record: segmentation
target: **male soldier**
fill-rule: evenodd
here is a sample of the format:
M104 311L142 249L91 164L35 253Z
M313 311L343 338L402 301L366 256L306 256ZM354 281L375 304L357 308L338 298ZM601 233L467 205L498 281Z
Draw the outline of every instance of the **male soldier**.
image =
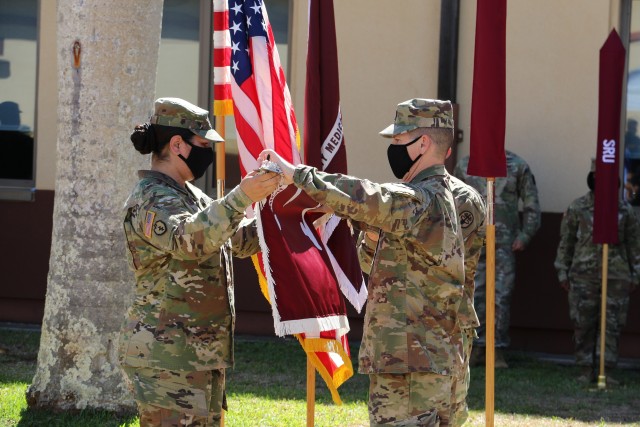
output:
M590 191L570 204L562 219L559 244L555 264L560 284L568 293L570 316L574 324L575 363L583 368L578 380L587 383L595 380L599 349L598 342L600 319L602 272L601 262L602 245L593 243L594 190L595 186L595 160L592 164L587 180ZM619 243L609 245L608 257L607 306L606 317L605 364L609 369L615 367L618 359L618 340L620 332L626 321L630 293L640 282L640 223L632 207L626 201L619 199L618 229ZM610 384L618 383L607 375L607 380Z
M456 203L456 207L463 235L465 247L465 273L464 296L458 314L458 319L462 332L464 356L463 368L456 378L452 398L452 419L451 424L455 426L462 426L468 417L468 409L466 401L470 380L469 362L476 328L481 324L474 308L474 294L475 288L474 279L480 255L485 243L485 228L486 206L480 194L473 188L455 177L451 177L451 187Z
M453 140L453 123L451 102L426 99L412 99L397 105L395 122L379 133L391 139L387 152L392 172L404 182L379 184L349 176L323 173L314 168L302 165L295 167L282 159L271 150L265 150L259 157L263 160L269 156L282 167L285 182L294 184L339 214L378 230L363 243L373 260L366 270L369 274L368 299L362 343L359 356L359 372L370 375L369 412L371 426L449 426L454 377L462 367L462 336L456 315L464 294L464 242L448 175L444 167L444 161Z
M527 163L513 152L506 150L507 177L495 179L495 222L496 234L495 249L496 255L495 306L495 368L508 368L502 350L509 346L510 302L515 283L515 252L523 251L540 226L540 210L535 179ZM475 279L476 289L474 304L479 318L483 320L486 318L486 258L483 250L478 265ZM477 190L486 198L486 178L466 175L469 158L467 155L457 163L454 175ZM485 326L481 321L470 364L484 363L486 341ZM522 225L519 216L519 202L523 206Z

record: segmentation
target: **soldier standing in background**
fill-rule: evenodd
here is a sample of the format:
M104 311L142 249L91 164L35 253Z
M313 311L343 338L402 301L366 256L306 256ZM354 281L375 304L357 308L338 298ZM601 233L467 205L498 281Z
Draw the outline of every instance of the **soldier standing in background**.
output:
M155 101L155 112L149 123L138 125L130 136L135 148L142 154L153 153L151 170L139 171L140 180L125 203L124 222L128 261L136 279L134 299L123 324L120 340L120 363L129 382L138 407L141 427L189 425L194 426L219 426L224 402L225 369L233 365L233 333L235 317L231 255L247 257L260 251L255 219L244 221L244 210L254 202L263 199L275 189L279 181L277 173L250 174L221 199L213 200L188 182L202 176L213 160L212 143L223 140L211 127L207 111L179 98L161 98Z
M372 261L362 263L365 272L369 273L367 302L362 343L359 356L359 373L369 374L369 417L371 426L450 426L452 399L456 376L463 366L462 336L457 318L459 307L464 295L464 241L451 188L450 177L443 165L453 140L453 118L451 102L426 99L412 99L397 105L395 122L379 134L392 140L387 151L390 166L395 176L404 182L380 184L346 175L325 173L304 165L294 166L280 158L273 150L264 150L258 160L265 160L268 156L281 167L285 182L294 184L314 199L341 215L378 230L367 232L360 255Z
M602 280L602 245L593 243L594 192L595 187L595 160L592 164L587 180L590 191L570 204L561 221L560 240L554 265L557 271L559 283L568 293L571 319L574 325L574 339L576 364L583 367L578 380L586 383L595 381L597 361L599 360L599 334ZM621 199L618 208L618 244L610 244L608 254L608 268L605 355L605 365L609 368L615 367L618 359L618 345L620 332L626 322L630 292L638 286L640 279L640 223L632 207L625 201ZM608 375L606 380L611 384L618 383Z
M495 241L496 265L495 288L495 348L495 368L508 368L502 350L510 345L509 335L511 298L515 284L515 252L523 251L539 228L541 216L537 190L534 176L525 160L507 149L506 154L507 177L495 178ZM484 249L479 260L475 278L476 290L474 300L475 308L482 325L477 329L478 338L474 344L471 366L484 362L486 341L484 321L486 317L486 262ZM454 172L455 176L476 189L486 200L486 178L467 175L468 155L458 162ZM519 204L522 205L522 222L520 221Z

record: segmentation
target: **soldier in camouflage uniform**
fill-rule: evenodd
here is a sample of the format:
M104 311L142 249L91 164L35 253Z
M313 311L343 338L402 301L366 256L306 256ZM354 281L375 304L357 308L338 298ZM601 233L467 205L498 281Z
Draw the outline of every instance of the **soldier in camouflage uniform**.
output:
M387 153L393 173L405 182L380 184L346 175L324 173L314 168L302 165L296 167L284 161L271 150L265 150L259 158L265 159L269 155L282 167L285 181L294 184L338 214L380 230L365 238L361 252L373 262L366 264L365 272L369 273L367 308L364 323L363 339L359 356L359 372L370 376L369 406L370 426L450 426L451 400L455 377L463 366L462 336L457 318L458 309L464 295L464 242L448 175L444 167L444 161L453 139L453 124L451 102L413 98L397 106L395 122L380 134L393 139Z
M136 285L133 303L129 309L122 327L119 352L121 364L138 405L141 426L219 426L224 397L224 371L233 364L234 299L231 255L248 256L259 251L255 221L244 220L244 210L254 202L263 198L275 189L279 179L277 174L250 175L224 197L214 201L187 181L200 177L213 160L212 142L223 140L211 127L207 111L178 98L160 98L155 103L155 112L149 123L137 126L131 137L134 147L143 154L152 153L152 169L139 172L140 180L125 203L124 226L129 264L135 275Z
M501 350L509 346L510 305L512 293L515 285L515 252L524 250L527 245L540 226L540 209L534 176L525 160L510 151L506 151L507 176L503 178L496 178L494 188L495 200L494 204L496 236L495 244L496 260L495 293L495 368L508 368ZM480 319L486 319L486 262L484 249L478 263L475 279L476 291L474 299L475 308ZM466 175L469 158L467 155L457 163L454 175L477 190L486 200L486 178ZM474 344L478 351L477 363L483 359L486 342L484 323L482 322L477 331L479 336ZM521 223L519 212L520 202L523 209Z
M587 179L590 190L587 194L573 201L565 212L561 223L560 238L555 264L560 284L568 293L571 320L574 324L574 339L576 364L584 367L578 380L585 382L596 380L595 370L599 356L599 335L602 277L602 244L593 244L594 187L595 162L592 162L592 169ZM618 228L619 244L609 244L608 257L607 305L606 316L605 365L610 368L615 367L618 359L618 340L620 332L626 321L630 293L640 282L640 223L632 207L621 198L618 207ZM607 380L611 382L612 378L608 376Z
M465 247L465 273L464 296L458 312L458 319L462 333L464 356L463 366L456 378L452 398L452 415L451 424L455 426L462 426L468 417L468 409L466 401L470 380L470 374L469 365L474 337L477 337L475 330L480 324L474 305L474 298L475 286L474 279L481 252L484 247L486 230L485 224L486 208L483 198L475 189L455 177L451 177L451 185L462 230Z

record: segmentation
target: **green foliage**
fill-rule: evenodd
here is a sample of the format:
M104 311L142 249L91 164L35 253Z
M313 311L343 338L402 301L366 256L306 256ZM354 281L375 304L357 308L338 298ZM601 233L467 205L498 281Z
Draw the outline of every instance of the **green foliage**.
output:
M623 385L611 387L604 391L595 390L595 385L586 386L575 381L580 370L574 366L541 361L529 354L510 352L506 355L510 368L495 371L495 425L535 427L557 426L564 427L640 425L640 370L618 369L607 374L623 381ZM227 371L227 386L229 410L225 416L225 427L297 427L306 424L306 358L295 338L275 338L235 337L235 368ZM101 411L86 411L59 413L28 408L25 399L25 392L35 372L40 332L0 329L0 427L12 426L83 427L87 426L134 427L140 426L136 417ZM315 425L319 427L355 427L368 426L367 401L368 377L357 373L339 389L343 404L336 407L323 380L316 374ZM472 369L472 381L469 397L470 415L465 427L485 426L484 401L484 367ZM352 360L357 370L357 343L352 343Z

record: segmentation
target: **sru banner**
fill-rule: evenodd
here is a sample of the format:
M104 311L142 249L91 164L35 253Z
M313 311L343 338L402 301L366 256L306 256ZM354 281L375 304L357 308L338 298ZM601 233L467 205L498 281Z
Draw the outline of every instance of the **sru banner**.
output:
M626 52L618 33L613 29L600 51L598 132L595 180L595 203L594 212L593 243L618 243L619 172L618 154L620 149L621 107L625 58Z

